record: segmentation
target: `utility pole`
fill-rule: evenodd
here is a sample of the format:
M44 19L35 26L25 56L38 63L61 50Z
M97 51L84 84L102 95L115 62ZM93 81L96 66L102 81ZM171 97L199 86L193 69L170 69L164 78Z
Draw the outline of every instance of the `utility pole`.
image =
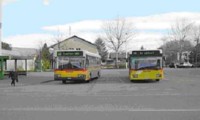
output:
M127 58L128 60L127 49L127 43L125 43L125 57L126 61L125 60L126 64L125 63L126 70L128 68L128 64L127 61L128 62Z
M71 26L69 26L69 38L71 35Z
M2 55L2 42L1 44L2 38L2 0L0 0L0 55Z
M179 42L180 46L179 53L179 65L181 62L185 62L183 61L182 60L182 56L184 44L184 40L180 40Z
M198 59L197 61L198 55L198 50L199 38L197 38L196 41L197 42L196 47L195 62L197 64Z

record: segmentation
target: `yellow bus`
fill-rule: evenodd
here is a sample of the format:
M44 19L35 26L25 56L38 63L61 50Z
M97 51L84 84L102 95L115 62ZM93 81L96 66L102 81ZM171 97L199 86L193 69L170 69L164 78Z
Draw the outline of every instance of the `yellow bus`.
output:
M100 77L101 63L101 57L97 54L96 54L86 51L64 50L56 50L54 54L55 60L54 79L55 80L62 81L62 83L66 83L68 81L75 81L73 82L80 81L89 82L91 79Z
M163 70L163 55L161 50L141 50L139 51L132 51L132 52L129 56L129 77L130 81L141 80L153 80L158 81L164 78Z

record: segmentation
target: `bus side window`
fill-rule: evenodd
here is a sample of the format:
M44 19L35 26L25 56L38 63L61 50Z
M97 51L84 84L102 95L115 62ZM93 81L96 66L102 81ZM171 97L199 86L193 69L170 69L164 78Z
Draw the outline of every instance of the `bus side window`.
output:
M135 69L138 69L138 63L139 63L137 59L135 62Z
M84 60L80 61L80 67L83 68L84 64Z
M90 66L89 65L89 60L90 59L86 58L86 67Z
M160 67L161 67L160 64L160 59L158 59L157 62L157 66Z

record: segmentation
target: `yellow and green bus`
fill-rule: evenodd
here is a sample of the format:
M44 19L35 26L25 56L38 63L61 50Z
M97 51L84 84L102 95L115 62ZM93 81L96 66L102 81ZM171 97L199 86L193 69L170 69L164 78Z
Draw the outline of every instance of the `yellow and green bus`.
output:
M66 83L68 81L72 81L74 82L79 81L89 82L91 79L100 77L101 63L101 57L97 54L92 53L87 51L78 50L56 50L54 54L55 61L54 78L56 80L61 81L64 83Z
M137 51L132 51L132 52L129 56L129 77L130 81L143 80L153 80L158 81L164 78L163 69L163 55L161 50L139 50Z

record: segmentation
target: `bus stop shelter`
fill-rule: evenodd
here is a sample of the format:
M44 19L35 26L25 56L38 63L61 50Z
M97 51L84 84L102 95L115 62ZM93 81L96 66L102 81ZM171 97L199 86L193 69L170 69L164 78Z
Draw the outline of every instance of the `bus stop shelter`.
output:
M2 71L2 76L7 75L9 75L7 74L11 71L7 69L7 60L14 60L14 66L13 70L17 71L20 76L20 74L23 75L27 75L27 70L28 72L27 65L27 60L33 60L36 54L36 52L31 51L27 51L30 49L21 50L22 49L18 50L2 50L2 54L8 57L2 57L2 67L3 73ZM19 60L24 60L25 62L25 66L24 68L26 69L22 70L17 70L18 63L17 61Z

